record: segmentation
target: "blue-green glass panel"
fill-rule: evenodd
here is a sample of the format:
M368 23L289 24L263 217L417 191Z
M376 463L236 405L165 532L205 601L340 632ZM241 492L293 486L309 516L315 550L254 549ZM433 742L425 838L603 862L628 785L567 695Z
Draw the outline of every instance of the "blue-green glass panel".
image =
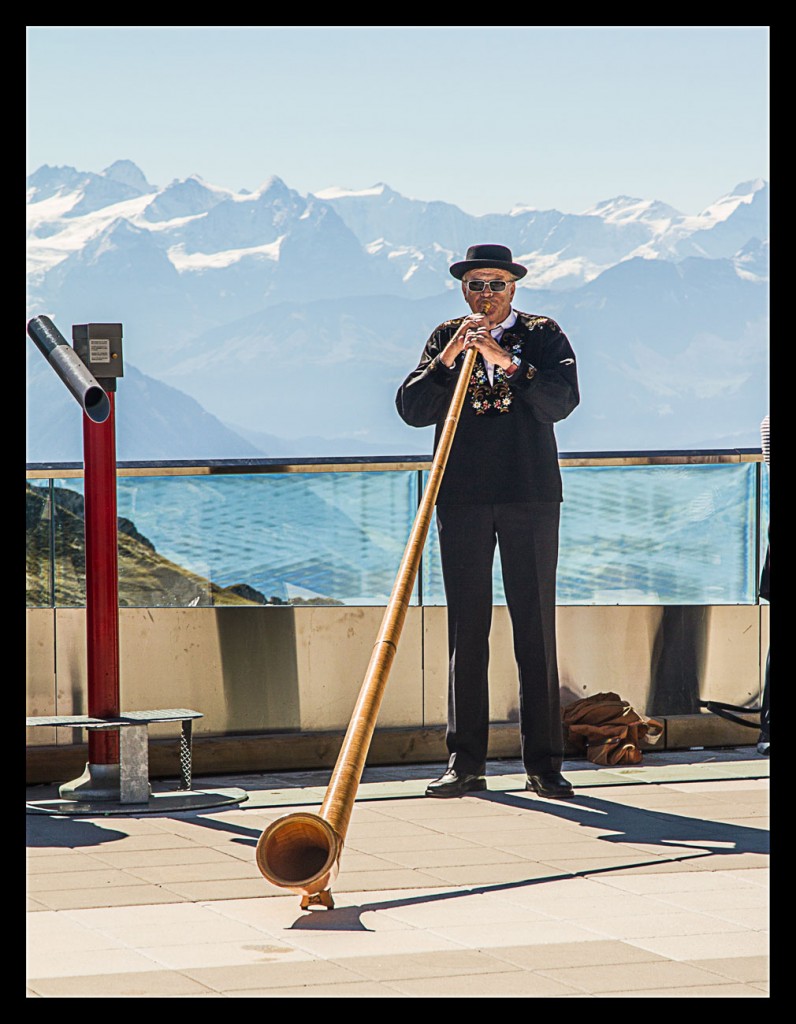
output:
M680 466L564 467L564 500L562 508L557 600L560 605L699 605L756 603L756 468L754 463ZM423 574L423 602L432 606L445 604L435 524L429 536ZM497 549L493 582L494 603L505 604Z
M387 603L415 514L417 498L414 472L354 472L350 473L282 474L205 477L120 478L117 494L118 514L133 523L139 536L153 547L152 562L164 560L183 571L180 579L166 565L153 574L148 596L140 586L138 599L127 602L155 606L233 603L226 588L260 602L368 605ZM136 592L132 578L120 559L120 603Z
M719 605L756 603L756 469L754 463L709 465L565 468L558 597L560 604L599 604Z

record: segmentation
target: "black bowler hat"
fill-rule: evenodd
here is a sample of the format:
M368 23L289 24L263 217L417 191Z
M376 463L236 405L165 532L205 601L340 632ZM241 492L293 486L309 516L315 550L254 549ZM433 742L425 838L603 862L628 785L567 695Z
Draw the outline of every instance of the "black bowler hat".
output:
M466 272L473 269L496 268L506 270L513 274L518 280L527 274L527 268L514 262L511 251L508 247L497 244L478 244L468 248L465 260L453 264L450 268L450 273L456 278L461 280Z

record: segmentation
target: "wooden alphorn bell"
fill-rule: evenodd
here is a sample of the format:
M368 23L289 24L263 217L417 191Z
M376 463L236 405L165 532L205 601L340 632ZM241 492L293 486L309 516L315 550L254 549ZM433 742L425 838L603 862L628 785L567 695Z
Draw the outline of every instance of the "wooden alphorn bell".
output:
M440 486L478 350L472 346L467 349L427 481L373 649L364 680L321 806L318 814L300 811L281 816L266 827L259 837L256 849L256 862L261 873L271 884L302 895L301 908L306 910L313 904L333 908L331 885L339 872L339 862L382 699L397 648ZM488 314L490 303L484 303L484 312Z

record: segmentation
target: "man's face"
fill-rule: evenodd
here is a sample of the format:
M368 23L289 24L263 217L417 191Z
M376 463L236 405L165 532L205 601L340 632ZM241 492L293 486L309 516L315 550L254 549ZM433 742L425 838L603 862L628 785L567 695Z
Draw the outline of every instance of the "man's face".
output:
M489 321L495 325L505 319L509 314L515 290L514 278L509 272L503 269L481 268L469 271L464 276L462 282L462 288L465 300L473 312L484 312L485 303L489 303ZM505 291L493 292L487 283L482 291L471 291L468 283L473 281L480 281L484 282L501 281L508 282Z

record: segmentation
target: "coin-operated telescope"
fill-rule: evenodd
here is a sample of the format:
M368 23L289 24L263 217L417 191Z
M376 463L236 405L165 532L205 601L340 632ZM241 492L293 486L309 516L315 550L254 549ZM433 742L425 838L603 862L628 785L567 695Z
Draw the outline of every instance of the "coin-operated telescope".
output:
M73 347L69 345L48 316L42 315L29 319L26 331L83 409L84 495L88 715L95 717L118 717L120 710L119 655L117 500L116 491L115 396L117 378L123 376L122 324L95 323L72 326ZM89 760L82 776L59 787L62 798L81 801L118 800L120 789L120 755L118 730L89 730L88 745Z
M107 394L89 368L89 364L82 359L75 349L70 346L48 316L42 315L31 318L27 325L28 334L34 342L83 409L84 413L94 422L101 423L108 419L110 412L110 402ZM121 371L121 353L119 345L117 360ZM119 342L121 338L120 325L107 325L119 328ZM122 374L114 373L114 377Z

